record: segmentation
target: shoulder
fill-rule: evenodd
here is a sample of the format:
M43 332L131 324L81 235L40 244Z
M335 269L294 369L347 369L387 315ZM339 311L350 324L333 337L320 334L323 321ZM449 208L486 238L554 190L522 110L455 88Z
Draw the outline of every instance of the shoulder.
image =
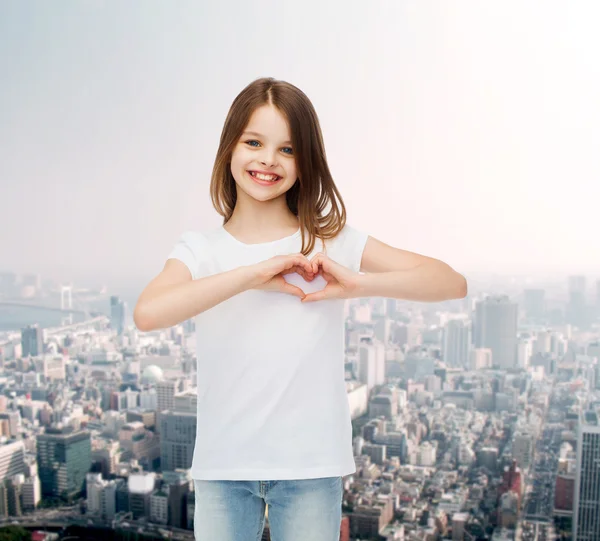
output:
M188 245L192 248L201 249L206 249L216 245L223 241L223 230L219 227L214 228L209 228L198 230L188 230L183 232L179 237L178 242Z
M361 239L365 236L368 236L364 231L348 223L346 223L337 235L331 240L339 242L352 242Z
M366 232L350 224L346 223L337 235L334 238L326 240L327 252L330 257L341 264L357 272L359 272L363 251L369 236Z
M206 263L209 261L211 252L211 231L187 230L179 235L167 256L167 259L174 258L183 261L189 268L194 279L206 274Z
M196 230L189 230L182 232L176 240L176 246L184 246L193 251L200 250L208 245L208 239L206 233L202 231Z

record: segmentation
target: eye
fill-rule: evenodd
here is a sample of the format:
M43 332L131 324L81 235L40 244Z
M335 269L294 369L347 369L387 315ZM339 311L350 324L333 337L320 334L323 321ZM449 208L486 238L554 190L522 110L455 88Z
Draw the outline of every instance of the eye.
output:
M245 141L245 143L253 148L259 148L256 146L261 144L255 139L250 139L247 141ZM291 147L284 147L281 149L285 152L283 153L291 156L294 152ZM256 145L253 144L256 143Z

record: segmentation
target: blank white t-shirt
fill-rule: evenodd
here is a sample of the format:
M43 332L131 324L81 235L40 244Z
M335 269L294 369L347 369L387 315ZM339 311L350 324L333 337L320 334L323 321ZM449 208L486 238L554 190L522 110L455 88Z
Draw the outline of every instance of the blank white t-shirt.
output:
M344 299L327 300L303 304L298 297L273 291L247 290L196 316L198 406L196 439L191 472L193 479L218 480L278 480L344 476L356 472L353 454L351 420L344 378ZM221 227L203 232L188 231L181 236L168 257L180 260L187 265L194 279L228 271L243 265L251 265L281 254L299 253L301 249L301 231L277 241L257 244L243 244ZM367 234L346 225L336 238L326 241L326 253L332 259L355 272L359 271ZM294 272L285 279L307 292L322 290L326 281L319 275L310 283ZM318 238L314 250L307 258L323 250Z

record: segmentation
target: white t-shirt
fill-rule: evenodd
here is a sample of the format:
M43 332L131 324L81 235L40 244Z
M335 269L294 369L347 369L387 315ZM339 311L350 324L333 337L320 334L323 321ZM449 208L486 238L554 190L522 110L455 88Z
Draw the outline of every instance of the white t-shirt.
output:
M352 446L352 428L344 375L344 299L335 299L303 304L298 297L273 291L247 290L196 316L198 406L197 411L197 431L191 472L193 479L222 480L278 480L344 476L356 472ZM251 265L281 254L299 253L301 249L301 231L280 240L257 244L243 244L221 227L204 232L188 231L183 234L168 257L180 260L187 265L194 279L228 271L243 265ZM367 234L346 225L336 238L326 241L326 253L332 259L355 272L359 271ZM319 275L310 283L295 273L286 275L286 280L308 292L322 290L327 282ZM319 239L308 258L323 250Z

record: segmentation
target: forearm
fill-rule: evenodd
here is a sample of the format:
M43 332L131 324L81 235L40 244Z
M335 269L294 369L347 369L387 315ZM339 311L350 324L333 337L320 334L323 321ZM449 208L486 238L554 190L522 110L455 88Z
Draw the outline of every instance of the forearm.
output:
M422 302L436 302L465 297L467 293L467 286L466 279L444 262L437 260L433 263L427 263L408 270L361 274L358 279L357 297L380 297L400 299Z
M134 317L136 326L144 332L171 327L197 315L252 287L254 278L251 269L245 265L233 270L193 280L180 284L158 288L149 293L145 298L140 298L135 308Z

